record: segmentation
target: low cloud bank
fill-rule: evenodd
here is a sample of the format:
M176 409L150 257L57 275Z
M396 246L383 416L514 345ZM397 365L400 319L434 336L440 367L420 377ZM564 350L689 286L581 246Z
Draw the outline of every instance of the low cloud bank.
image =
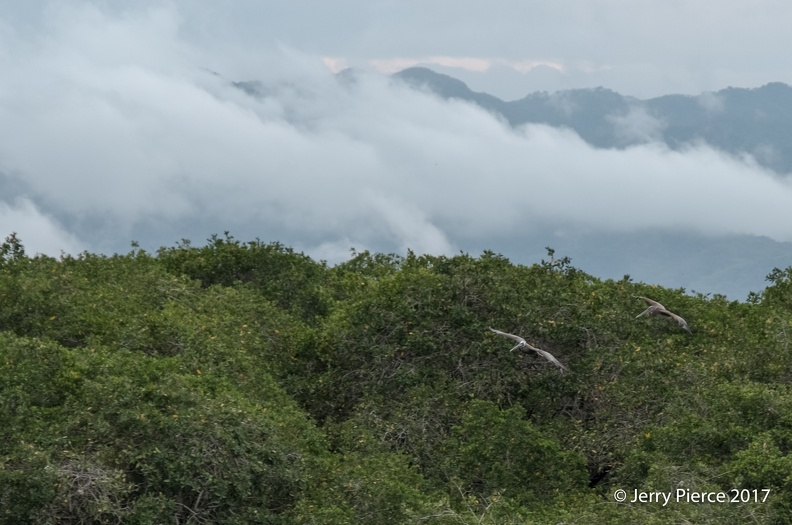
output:
M89 7L57 10L46 31L26 35L0 26L0 63L6 79L0 94L0 168L14 183L15 192L0 196L0 227L47 252L105 249L124 251L132 240L198 238L223 231L281 241L327 258L344 257L349 247L451 254L472 243L484 247L489 236L502 238L531 231L637 232L644 229L681 230L708 235L751 234L792 242L792 185L748 160L736 160L703 146L674 152L653 141L656 123L634 114L624 134L641 134L648 143L623 150L596 150L571 132L542 126L512 129L481 109L460 102L445 101L376 74L333 75L319 58L277 46L257 54L183 39L178 12L157 8L117 18ZM243 91L233 81L257 81Z

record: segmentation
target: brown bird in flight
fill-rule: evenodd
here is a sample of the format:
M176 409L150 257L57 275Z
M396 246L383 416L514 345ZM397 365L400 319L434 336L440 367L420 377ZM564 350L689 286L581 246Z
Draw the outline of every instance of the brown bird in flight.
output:
M556 365L563 371L567 371L569 370L550 353L541 349L534 347L526 342L522 337L490 328L489 329L493 332L499 335L507 337L519 343L511 349L510 352L518 348L524 351L533 350L548 361Z
M648 298L640 296L635 297L643 300L650 306L635 318L639 318L645 315L652 316L662 316L673 320L677 322L679 326L689 333L692 333L686 321L680 316L666 309L663 305L658 302Z

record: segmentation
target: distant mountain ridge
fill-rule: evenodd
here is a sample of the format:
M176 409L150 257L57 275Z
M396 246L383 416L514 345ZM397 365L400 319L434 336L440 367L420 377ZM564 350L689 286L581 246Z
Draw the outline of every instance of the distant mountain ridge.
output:
M735 157L750 155L761 166L780 174L792 174L792 87L782 83L770 83L754 89L728 88L695 96L671 94L646 100L625 96L604 87L558 91L554 93L534 92L518 100L504 101L490 94L473 91L462 81L426 68L412 67L395 74L394 78L416 88L428 90L443 98L464 100L480 106L515 127L531 123L571 129L593 147L618 149L649 142L662 142L672 149L685 149L702 143ZM717 291L735 299L745 298L750 291L760 292L764 285L762 278L774 267L783 268L792 265L792 244L749 235L731 235L719 238L668 232L651 231L638 234L579 233L563 236L493 240L492 248L520 261L537 260L548 243L560 254L568 255L585 270L601 277L619 278L622 271L640 280L705 292Z
M504 101L490 94L473 91L462 81L424 67L412 67L396 73L394 77L413 86L427 89L444 98L470 101L503 118L513 127L531 123L570 128L591 145L598 148L620 148L660 140L675 150L702 143L736 156L748 154L760 165L781 174L792 174L792 86L777 82L750 89L729 87L715 92L706 92L696 96L672 94L645 100L623 95L604 87L558 91L554 93L536 92L514 101Z
M670 95L644 100L626 96L602 87L553 92L534 92L518 100L506 101L487 93L472 91L463 81L425 68L413 67L394 74L393 78L418 89L431 91L441 98L463 100L478 105L514 127L533 123L572 129L595 148L626 148L633 145L660 141L675 149L684 149L703 143L734 157L751 155L759 165L781 174L792 174L792 87L781 83L771 83L755 89L729 88L696 96ZM653 230L637 233L594 232L538 233L523 232L517 236L502 237L491 236L484 247L471 239L455 239L459 248L472 254L487 248L521 263L533 263L544 257L548 245L558 254L571 257L575 266L597 277L619 279L628 274L634 280L703 293L723 294L732 299L743 300L752 292L761 292L766 285L765 277L774 269L792 266L792 243L751 235L709 236L668 231ZM254 97L261 98L296 86L267 85L255 80L232 83L235 87ZM355 83L358 72L349 68L336 74L341 83Z

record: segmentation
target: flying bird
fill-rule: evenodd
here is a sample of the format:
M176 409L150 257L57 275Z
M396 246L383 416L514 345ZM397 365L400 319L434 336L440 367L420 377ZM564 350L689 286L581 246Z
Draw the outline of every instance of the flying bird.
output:
M689 333L692 333L686 321L680 316L666 309L663 305L658 302L648 298L640 296L635 297L643 300L650 306L635 318L639 318L645 315L652 316L662 316L675 321L679 324L679 326Z
M569 370L550 353L541 349L534 347L526 342L522 337L490 328L489 329L493 332L499 335L507 337L519 343L511 349L510 352L518 348L524 351L527 349L534 351L550 362L554 364L564 371L568 371Z

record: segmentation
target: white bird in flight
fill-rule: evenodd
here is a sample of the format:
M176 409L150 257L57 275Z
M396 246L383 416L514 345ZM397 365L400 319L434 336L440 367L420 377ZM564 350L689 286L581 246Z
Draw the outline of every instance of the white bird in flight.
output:
M642 299L650 306L635 318L639 318L645 315L652 316L656 316L660 315L675 321L685 330L689 333L692 333L686 321L680 316L666 309L663 305L658 302L648 298L640 296L636 296L636 298Z
M525 339L519 336L507 333L492 328L488 328L493 332L499 335L507 337L519 343L511 349L510 352L518 348L524 351L527 349L532 350L536 352L548 361L556 365L563 371L567 371L569 370L550 353L541 349L534 347L527 343Z

